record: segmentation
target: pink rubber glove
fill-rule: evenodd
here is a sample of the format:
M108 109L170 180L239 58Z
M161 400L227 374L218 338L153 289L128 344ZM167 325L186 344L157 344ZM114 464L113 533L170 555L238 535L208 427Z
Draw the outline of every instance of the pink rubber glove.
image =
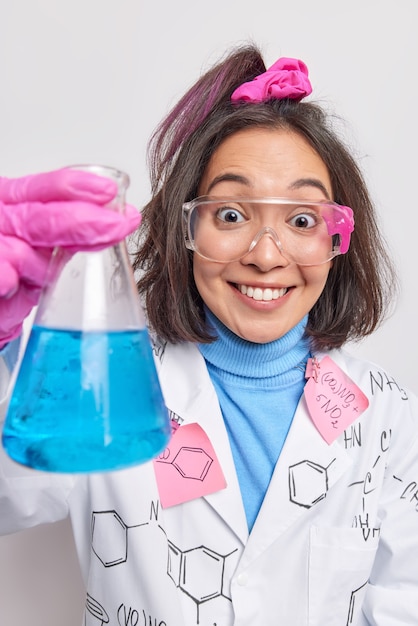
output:
M128 204L123 214L110 210L103 210L102 206L110 201L116 195L116 182L86 172L69 169L60 170L14 179L0 178L0 348L20 334L23 321L37 303L43 286L46 272L53 249L57 246L64 247L72 253L82 250L99 250L122 240L139 226L141 218L140 213Z

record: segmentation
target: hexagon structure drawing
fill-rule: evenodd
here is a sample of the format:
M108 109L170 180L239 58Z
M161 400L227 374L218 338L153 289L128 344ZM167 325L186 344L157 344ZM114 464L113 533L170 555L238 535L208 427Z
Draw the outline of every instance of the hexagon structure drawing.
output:
M167 572L170 577L173 581L176 587L180 587L181 569L182 553L172 542L168 541L168 553Z
M181 447L172 462L172 464L183 477L203 481L205 478L213 461L213 460L202 448L186 447Z
M204 546L193 548L182 552L169 541L169 553L168 570L167 572L177 586L198 604L202 603L219 596L223 595L223 580L225 565L225 557Z
M321 500L325 498L328 490L328 478L327 469L309 460L305 460L289 467L289 485L290 501L300 506L307 508L311 507Z
M128 528L116 511L112 510L108 511L93 512L92 519L92 547L93 551L106 568L125 562L127 558L127 534Z
M348 615L346 626L356 623L360 616L361 608L363 601L367 584L367 580L363 585L358 588L351 593Z

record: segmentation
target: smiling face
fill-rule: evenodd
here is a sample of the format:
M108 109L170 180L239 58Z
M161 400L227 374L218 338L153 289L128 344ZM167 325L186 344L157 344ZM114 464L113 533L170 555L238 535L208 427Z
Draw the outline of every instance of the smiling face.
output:
M205 304L224 325L241 338L257 343L270 342L284 335L300 321L311 309L321 294L329 273L331 262L316 266L299 266L288 261L280 252L275 242L268 236L263 236L251 251L238 261L227 263L219 263L207 260L194 253L193 264L196 286ZM224 140L212 156L205 171L199 186L199 195L209 195L219 197L276 197L317 201L332 200L331 184L328 171L323 161L308 143L296 133L279 129L251 128L237 132Z

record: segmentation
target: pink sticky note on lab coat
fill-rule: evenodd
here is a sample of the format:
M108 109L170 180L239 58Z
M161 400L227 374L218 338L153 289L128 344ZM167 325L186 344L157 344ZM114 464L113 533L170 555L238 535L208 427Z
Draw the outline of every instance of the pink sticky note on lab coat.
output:
M154 468L158 486L161 504L163 508L169 507L178 504L218 491L226 487L226 482L218 460L212 445L204 430L196 423L180 426L174 433L167 447L161 455L154 460Z
M309 379L305 387L304 393L310 415L316 427L326 442L330 444L354 421L355 421L368 406L369 402L366 396L361 390L338 366L330 357L326 356L319 362L308 362L307 373Z

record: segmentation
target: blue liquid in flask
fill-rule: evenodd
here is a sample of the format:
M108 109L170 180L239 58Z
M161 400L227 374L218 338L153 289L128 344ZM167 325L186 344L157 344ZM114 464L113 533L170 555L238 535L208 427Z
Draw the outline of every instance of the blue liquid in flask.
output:
M34 325L26 349L10 404L3 433L3 444L10 457L18 462L36 469L60 472L88 472L121 469L144 462L158 455L168 443L171 431L156 372L147 330L99 332L59 330Z

